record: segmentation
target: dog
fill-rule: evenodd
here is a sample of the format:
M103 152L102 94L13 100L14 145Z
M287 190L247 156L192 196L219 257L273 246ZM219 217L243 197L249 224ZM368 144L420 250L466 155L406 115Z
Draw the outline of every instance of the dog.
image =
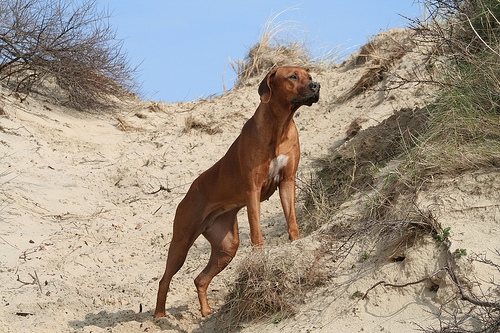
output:
M298 132L293 117L298 108L304 105L310 106L319 100L320 84L313 81L310 75L304 68L287 66L271 70L259 85L258 91L261 101L255 113L244 125L240 134L220 160L194 180L183 200L178 205L174 220L172 240L170 244L164 274L159 283L154 318L164 317L166 299L172 277L184 264L188 251L198 237L202 235L211 243L211 255L207 265L195 280L202 317L212 314L207 297L207 288L212 279L225 268L234 257L239 246L239 237L237 213L241 208L246 206L250 228L250 236L253 247L260 248L264 245L260 224L260 202L266 200L279 188L279 194L288 229L288 234L291 241L298 239L299 235L295 209L295 178L300 156Z

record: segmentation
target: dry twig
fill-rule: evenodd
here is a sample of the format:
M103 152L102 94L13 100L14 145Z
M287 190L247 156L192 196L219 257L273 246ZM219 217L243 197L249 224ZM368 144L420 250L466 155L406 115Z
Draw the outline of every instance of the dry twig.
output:
M383 284L384 286L388 286L392 287L401 288L411 285L413 285L421 283L430 279L439 273L445 270L447 270L447 267L443 267L430 274L423 278L419 280L402 284L396 284L388 283L385 281L380 281L375 284L366 291L361 299L365 300L367 296L370 291L379 285Z

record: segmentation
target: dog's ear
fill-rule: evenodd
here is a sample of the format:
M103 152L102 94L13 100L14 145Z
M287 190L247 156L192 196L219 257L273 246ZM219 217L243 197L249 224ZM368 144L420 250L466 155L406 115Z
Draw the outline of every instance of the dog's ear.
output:
M273 69L275 70L270 71L262 81L259 86L258 91L262 103L267 103L270 101L272 92L271 85L272 78L273 78L276 73L277 69Z

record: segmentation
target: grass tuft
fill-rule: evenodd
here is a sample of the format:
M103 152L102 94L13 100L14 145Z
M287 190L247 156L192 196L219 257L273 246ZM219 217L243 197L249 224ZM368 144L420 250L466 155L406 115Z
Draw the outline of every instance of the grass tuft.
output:
M421 165L422 176L441 174L457 175L466 171L477 170L481 168L498 168L500 164L500 69L498 65L500 54L497 50L500 46L500 4L495 0L463 1L448 1L436 0L428 2L429 17L427 22L419 22L414 29L422 40L433 40L437 46L429 58L435 63L440 63L439 74L436 79L441 88L436 102L429 107L431 116L429 131L416 152Z
M291 41L279 38L285 33L293 31L294 27L289 21L277 22L279 16L290 9L281 12L270 18L266 23L260 41L250 49L245 59L232 62L231 65L238 77L235 88L238 88L249 85L255 85L255 80L261 79L264 74L277 67L286 65L301 66L308 70L329 67L333 61L337 60L336 53L338 49L333 49L328 51L322 56L315 58L308 52L304 42L298 41Z
M325 268L324 259L325 248L322 243L315 246L309 246L305 249L290 244L272 252L261 250L254 251L242 261L238 268L237 279L227 297L227 301L216 314L219 325L218 331L227 331L245 324L260 320L268 320L274 322L278 322L295 314L297 310L297 304L303 302L306 292L322 284L327 280L328 272Z

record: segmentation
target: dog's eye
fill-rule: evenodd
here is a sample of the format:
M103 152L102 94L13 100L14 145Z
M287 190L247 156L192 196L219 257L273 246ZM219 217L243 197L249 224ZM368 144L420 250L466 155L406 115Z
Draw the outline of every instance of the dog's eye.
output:
M295 75L291 75L289 78L293 80L297 80L299 78Z

